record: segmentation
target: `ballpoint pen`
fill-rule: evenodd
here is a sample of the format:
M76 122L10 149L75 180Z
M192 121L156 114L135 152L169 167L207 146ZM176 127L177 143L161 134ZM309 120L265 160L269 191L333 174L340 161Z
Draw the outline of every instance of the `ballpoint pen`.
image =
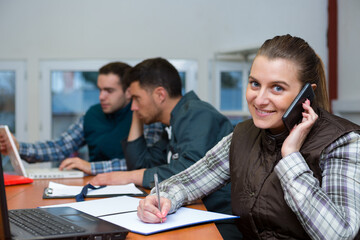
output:
M161 214L161 207L160 200L160 196L158 184L158 176L156 172L154 175L154 179L156 191L158 200L158 208ZM160 219L161 221L162 224L162 218Z

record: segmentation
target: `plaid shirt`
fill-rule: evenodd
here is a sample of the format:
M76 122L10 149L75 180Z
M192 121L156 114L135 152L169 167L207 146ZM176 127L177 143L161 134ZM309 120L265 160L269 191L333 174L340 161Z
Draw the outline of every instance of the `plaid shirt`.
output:
M84 136L84 128L83 130L84 117L81 118L71 125L66 132L63 132L60 137L52 141L39 142L34 144L19 142L19 153L22 158L29 162L46 161L62 161L68 157L86 144ZM91 170L93 174L115 171L125 171L127 168L125 159L119 159L114 159L95 162L91 162ZM163 129L163 125L160 123L155 123L150 125L144 125L144 134L148 145L151 146L160 139Z
M319 186L318 180L314 178L311 171L300 153L296 152L280 160L275 169L276 173L280 180L283 189L286 202L296 215L305 230L312 239L353 239L359 229L360 221L360 135L352 132L341 137L323 150L320 160L320 166L322 170L322 186ZM232 134L225 137L215 146L199 161L184 171L160 183L161 196L171 199L171 212L175 211L182 206L207 195L230 180L229 157L229 152Z

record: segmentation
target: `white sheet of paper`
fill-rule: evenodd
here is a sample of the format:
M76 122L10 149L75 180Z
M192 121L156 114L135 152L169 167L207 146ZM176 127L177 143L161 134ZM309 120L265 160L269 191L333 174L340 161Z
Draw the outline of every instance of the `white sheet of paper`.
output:
M146 235L186 226L218 220L234 218L239 218L236 216L230 215L206 211L182 207L175 213L167 216L167 220L163 223L155 224L144 223L138 218L136 210L140 200L139 198L124 196L115 197L71 203L46 206L42 207L57 207L68 206L113 223L126 228L133 232L134 232Z
M132 211L136 211L140 200L139 198L130 197L126 196L120 196L118 197L114 197L95 200L89 200L81 202L68 203L48 206L43 206L43 208L52 207L63 207L65 206L74 208L81 211L97 217L106 215L110 214L121 213Z
M100 218L126 228L133 232L142 234L147 235L181 227L186 226L218 220L234 218L239 218L236 216L230 215L212 212L182 207L175 213L167 216L167 220L162 223L151 224L142 222L137 216L137 212L133 212L120 214L101 217Z
M94 190L90 189L89 188L87 196L112 195L110 194L143 194L143 192L136 187L135 184L131 183L130 184L124 185L110 185L103 188ZM73 186L61 184L54 182L50 181L48 187L52 189L52 194L50 195L55 197L66 196L74 196L80 193L83 187L84 186Z

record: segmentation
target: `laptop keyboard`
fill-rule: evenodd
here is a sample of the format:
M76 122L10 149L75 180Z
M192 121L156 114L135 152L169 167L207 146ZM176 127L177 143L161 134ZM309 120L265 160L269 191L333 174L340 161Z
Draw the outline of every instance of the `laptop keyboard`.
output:
M19 210L13 210L9 211L9 216L10 222L31 233L36 236L42 236L63 234L78 233L85 232L85 229L71 223L58 217L46 212L39 209L23 209Z

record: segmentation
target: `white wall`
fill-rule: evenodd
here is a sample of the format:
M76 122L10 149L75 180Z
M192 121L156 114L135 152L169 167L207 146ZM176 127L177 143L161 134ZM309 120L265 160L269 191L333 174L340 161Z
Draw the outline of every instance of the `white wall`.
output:
M28 98L25 103L28 108L29 140L37 140L39 135L39 118L41 110L39 106L39 61L54 59L62 60L73 59L144 59L149 57L182 58L196 60L199 64L199 96L206 101L213 102L209 72L209 62L218 51L239 49L260 44L265 40L276 35L288 33L302 37L308 41L327 64L327 0L228 0L224 1L214 0L102 0L63 0L59 1L39 0L0 0L0 60L11 60L18 59L25 60L27 64Z
M338 90L338 100L333 103L333 108L336 113L355 122L360 125L360 44L360 0L348 0L344 1L338 0L338 77L339 81Z
M338 62L339 78L340 82L338 90L338 97L342 99L356 99L360 100L360 26L360 0L348 0L346 1L339 1L338 12L339 21L338 22L338 37L339 49L338 47L339 55ZM360 101L359 103L359 111L360 109Z

